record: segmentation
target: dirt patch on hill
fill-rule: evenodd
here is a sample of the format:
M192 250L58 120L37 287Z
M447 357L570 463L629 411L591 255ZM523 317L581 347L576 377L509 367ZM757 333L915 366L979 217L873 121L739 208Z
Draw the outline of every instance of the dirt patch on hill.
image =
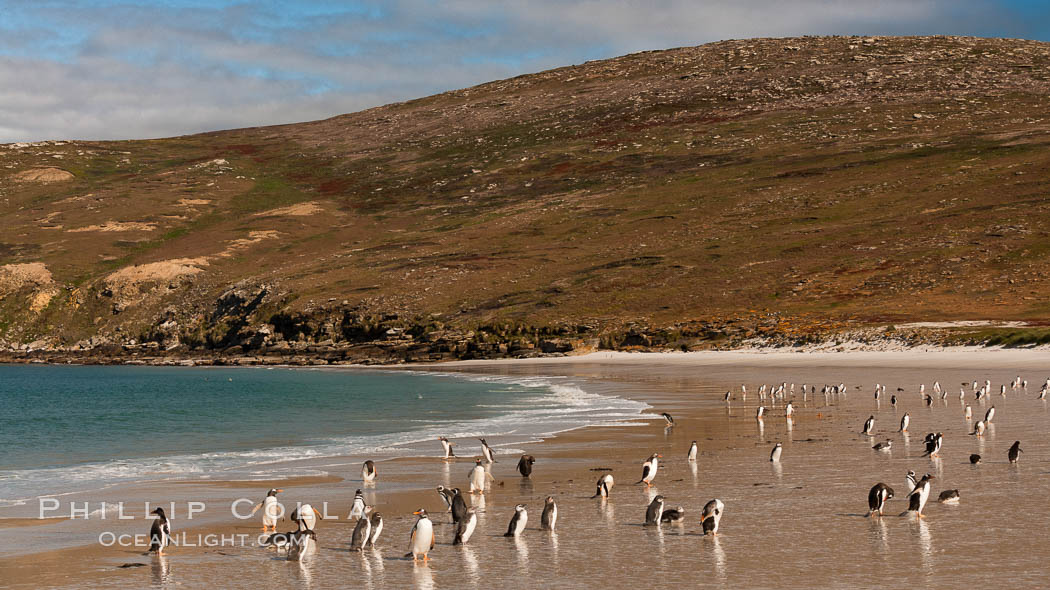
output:
M21 264L11 264L0 266L0 297L28 287L35 289L51 285L54 281L51 274L44 263L25 263Z
M285 207L262 212L254 214L258 217L265 216L308 216L323 212L325 210L315 202L305 202Z
M113 297L115 310L119 311L128 306L140 302L148 295L161 288L172 288L183 278L201 273L208 264L208 259L203 257L175 259L126 267L112 273L104 279L105 287L103 294Z
M18 182L52 183L68 181L74 179L74 175L68 171L58 168L50 167L29 169L18 173L13 176L14 180Z
M99 224L66 230L71 233L84 232L117 232L140 231L153 231L157 227L155 223L141 222L131 222L107 221L100 225Z

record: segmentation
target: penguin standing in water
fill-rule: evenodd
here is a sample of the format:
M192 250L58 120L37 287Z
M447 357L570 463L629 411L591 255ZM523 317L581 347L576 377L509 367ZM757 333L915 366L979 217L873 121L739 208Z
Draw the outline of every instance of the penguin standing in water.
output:
M455 493L452 500L451 510L453 523L458 523L465 517L468 511L468 508L462 495L457 488L453 490Z
M298 530L301 531L307 530L314 531L318 519L322 517L321 513L316 510L309 504L301 504L290 516L291 520L295 521L298 525Z
M472 507L467 510L466 516L457 523L453 544L454 545L464 544L468 542L476 527L477 523L476 508Z
M263 533L272 527L274 533L276 530L276 523L283 510L277 500L277 494L283 492L283 490L274 488L269 490L264 500L255 506L252 511L252 516L259 508L263 508Z
M756 417L758 420L762 420L764 415L765 409L763 406L759 406L757 409L756 413Z
M647 508L644 525L647 526L659 526L663 512L665 500L662 495L656 495Z
M720 520L724 511L724 505L722 501L718 499L713 499L706 504L703 509L701 525L704 535L716 535L719 527Z
M611 491L614 485L614 477L610 474L604 474L597 481L596 488L596 492L592 499L597 497L608 498Z
M892 406L894 406L894 408L897 404L897 399L895 395L891 395L891 401L890 399L891 405Z
M986 423L982 420L978 420L974 425L974 430L972 435L979 437L983 436L986 429Z
M886 503L890 499L894 497L894 490L885 484L880 482L873 486L869 492L868 498L869 506L869 511L868 516L871 517L877 515L881 517Z
M357 489L349 516L350 519L359 518L363 517L366 505L363 496L362 489Z
M932 458L938 457L938 454L941 449L943 440L943 435L940 433L929 433L925 439L925 448L926 450L923 456L928 456Z
M372 460L366 460L362 467L362 479L365 484L374 483L377 475L375 464Z
M673 417L668 413L665 412L660 415L665 419L666 427L670 428L675 426L675 422Z
M1019 454L1024 451L1020 448L1020 441L1015 441L1008 451L1008 459L1010 463L1014 463L1018 462Z
M451 512L453 498L459 490L455 488L446 488L442 485L440 485L435 489L446 505L446 512Z
M663 456L657 453L653 453L643 464L642 478L635 484L645 483L647 487L651 487L651 482L655 477L658 470L658 460Z
M691 444L689 450L687 454L687 461L696 461L698 452L698 446L697 441L693 440Z
M906 475L906 480L907 484L906 489L910 491L914 490L918 483L915 472L911 470L909 470Z
M554 532L558 516L558 510L557 505L553 496L546 496L543 510L541 514L541 528Z
M447 438L442 436L438 438L442 445L444 453L443 460L450 460L455 458L454 450L453 449L454 443L450 442Z
M985 424L991 423L995 415L996 408L993 404L986 412L984 419Z
M782 443L777 442L771 452L770 458L770 462L779 463L782 452Z
M423 507L413 513L419 517L411 531L410 540L410 550L405 557L411 556L414 562L418 560L421 555L424 563L430 560L428 553L435 547L435 540L433 530L433 525Z
M517 468L522 477L529 478L532 471L532 466L535 462L534 456L523 454L518 463Z
M287 561L301 561L304 556L312 552L316 545L316 534L314 530L305 527L300 522L300 530L290 533L288 539Z
M352 535L350 551L363 551L371 536L371 520L367 514L370 509L366 508L365 513L357 522Z
M515 507L515 512L509 524L507 532L503 535L506 537L515 537L521 534L525 529L527 522L528 516L525 504L517 504Z
M902 433L907 432L910 421L910 413L906 412L901 420L899 432Z
M917 514L919 518L923 518L922 511L926 504L930 493L930 480L935 479L931 474L927 473L917 483L915 487L909 495L909 509L900 515L905 516L911 513Z
M170 523L162 507L158 507L149 513L158 516L153 522L150 529L150 543L149 552L155 552L162 555L164 549L171 541L171 528Z
M477 439L481 442L482 449L482 453L486 462L490 464L496 463L495 455L491 447L489 446L484 438Z
M787 418L791 418L794 412L794 408L792 402L789 401L786 405L785 410L785 414Z
M862 434L867 435L872 435L875 422L875 418L872 414L865 422L862 430Z
M469 480L470 486L469 491L472 493L484 493L487 475L481 459L476 459L476 465L471 471Z
M681 506L677 506L677 507L664 510L660 517L661 522L666 523L680 523L684 521L685 515L685 509Z
M383 529L384 525L382 517L379 512L374 512L371 517L371 533L368 540L368 546L374 548L377 541Z

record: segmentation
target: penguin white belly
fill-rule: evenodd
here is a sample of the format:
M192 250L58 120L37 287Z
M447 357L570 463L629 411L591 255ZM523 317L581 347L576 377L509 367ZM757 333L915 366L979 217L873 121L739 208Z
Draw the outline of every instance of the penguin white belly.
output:
M371 534L369 538L369 544L374 546L380 535L383 529L384 523L381 519L372 530Z
M275 527L278 519L279 507L276 497L272 496L268 496L264 499L263 506L263 516L262 514L263 525L269 527Z
M299 509L299 518L307 529L311 530L315 530L316 520L316 515L311 505L307 504L303 504Z
M477 525L477 514L470 514L469 518L466 520L460 539L460 543L466 543L472 535Z
M648 481L652 481L655 477L657 473L658 469L658 459L654 458L651 463L650 470L647 479Z
M519 535L525 530L528 518L527 512L523 510L519 514L519 516L515 524L513 531L513 535Z
M485 484L485 472L484 468L480 466L476 466L472 471L470 481L470 492L484 492Z
M558 509L556 503L551 509L548 515L546 526L550 531L555 529L558 516Z
M687 460L691 461L695 461L697 456L697 448L694 444L690 449L687 456Z
M414 558L425 555L429 552L433 539L433 529L431 521L425 518L419 520L415 526L411 542L410 550Z

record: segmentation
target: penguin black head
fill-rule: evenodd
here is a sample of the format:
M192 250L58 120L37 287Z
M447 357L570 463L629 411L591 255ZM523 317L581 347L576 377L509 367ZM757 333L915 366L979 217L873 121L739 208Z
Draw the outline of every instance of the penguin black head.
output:
M166 519L165 510L161 507L157 507L150 513Z
M545 500L545 504L552 504L554 503L554 499L553 496L547 496Z
M476 462L477 465L481 465L482 461L482 459L478 458L477 457Z
M515 507L516 512L520 512L525 510L527 506L524 504L517 504Z
M978 454L971 454L969 459L971 464L979 464L981 461L981 456Z
M418 515L421 519L426 518L428 518L427 512L426 512L425 508L421 508L413 513L414 515Z
M355 494L359 495L362 494L362 490L361 489L357 489L355 493Z
M273 488L273 489L268 490L267 497L275 496L279 493L283 492L283 489L281 489Z
M460 489L458 488L452 488L451 491L454 495L456 495L460 494Z

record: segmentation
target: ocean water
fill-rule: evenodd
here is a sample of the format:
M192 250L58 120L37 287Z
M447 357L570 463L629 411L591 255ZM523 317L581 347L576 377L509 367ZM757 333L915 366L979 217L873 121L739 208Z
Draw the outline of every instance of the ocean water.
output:
M21 505L37 497L88 491L125 483L177 478L253 478L261 474L308 475L312 472L294 467L302 460L366 454L381 457L441 452L436 437L459 438L504 435L507 441L532 440L554 432L602 422L612 423L636 416L647 406L641 402L588 393L564 379L448 375L437 373L277 368L186 368L79 366L0 366L0 507Z

